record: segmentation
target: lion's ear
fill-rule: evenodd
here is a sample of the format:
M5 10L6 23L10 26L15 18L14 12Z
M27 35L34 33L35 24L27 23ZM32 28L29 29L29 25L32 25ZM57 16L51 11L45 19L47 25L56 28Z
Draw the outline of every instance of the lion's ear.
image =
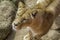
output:
M22 2L19 2L18 4L18 8L24 8L25 6L26 5Z

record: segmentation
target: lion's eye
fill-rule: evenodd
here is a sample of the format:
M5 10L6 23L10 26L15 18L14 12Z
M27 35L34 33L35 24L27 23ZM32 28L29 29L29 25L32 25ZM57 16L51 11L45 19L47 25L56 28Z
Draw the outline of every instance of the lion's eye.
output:
M36 11L32 13L32 17L33 15L34 19L37 13L37 11Z
M36 13L32 14L33 17L37 16L36 15Z
M24 23L27 22L28 19L24 19L20 22Z

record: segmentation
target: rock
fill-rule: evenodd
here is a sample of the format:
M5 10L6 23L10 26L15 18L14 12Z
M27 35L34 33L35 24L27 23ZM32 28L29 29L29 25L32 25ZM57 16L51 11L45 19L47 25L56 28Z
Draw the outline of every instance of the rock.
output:
M19 1L20 0L11 0L15 3Z
M18 7L18 3L22 0L9 0L12 1L16 6L17 7Z
M13 3L9 1L2 1L0 4L0 40L1 40L5 39L10 32L11 30L11 25L13 18L15 14L14 11L15 11L15 7Z
M52 27L50 28L53 29L60 29L60 15L59 15L54 22Z
M60 33L59 32L54 30L50 30L50 31L40 39L45 40L60 40Z
M5 1L11 1L9 0L0 0L0 2Z

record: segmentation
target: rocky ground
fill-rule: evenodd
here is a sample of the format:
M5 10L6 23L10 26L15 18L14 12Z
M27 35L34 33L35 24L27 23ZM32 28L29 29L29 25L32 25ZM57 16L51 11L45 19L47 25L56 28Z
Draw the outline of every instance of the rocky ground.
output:
M14 4L11 2L7 1L4 1L0 2L0 40L5 39L7 35L11 32L11 25L13 18L15 14L14 15L15 8Z
M24 28L16 32L17 31L12 30L11 26L12 22L14 19L14 17L16 13L17 5L15 4L17 4L19 0L18 1L16 0L0 0L0 40L22 40L23 36L27 34L28 31L25 29ZM51 28L48 33L41 38L43 40L60 40L60 16L58 16L54 22Z

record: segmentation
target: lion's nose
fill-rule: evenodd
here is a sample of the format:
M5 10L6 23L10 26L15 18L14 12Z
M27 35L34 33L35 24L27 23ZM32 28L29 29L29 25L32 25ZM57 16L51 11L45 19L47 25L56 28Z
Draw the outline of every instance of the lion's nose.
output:
M18 26L18 23L14 23L15 26Z
M12 27L14 27L18 26L19 23L17 22L13 22L12 25Z
M14 23L16 22L12 23L12 29L16 31L18 29L16 29L18 25L18 23Z

